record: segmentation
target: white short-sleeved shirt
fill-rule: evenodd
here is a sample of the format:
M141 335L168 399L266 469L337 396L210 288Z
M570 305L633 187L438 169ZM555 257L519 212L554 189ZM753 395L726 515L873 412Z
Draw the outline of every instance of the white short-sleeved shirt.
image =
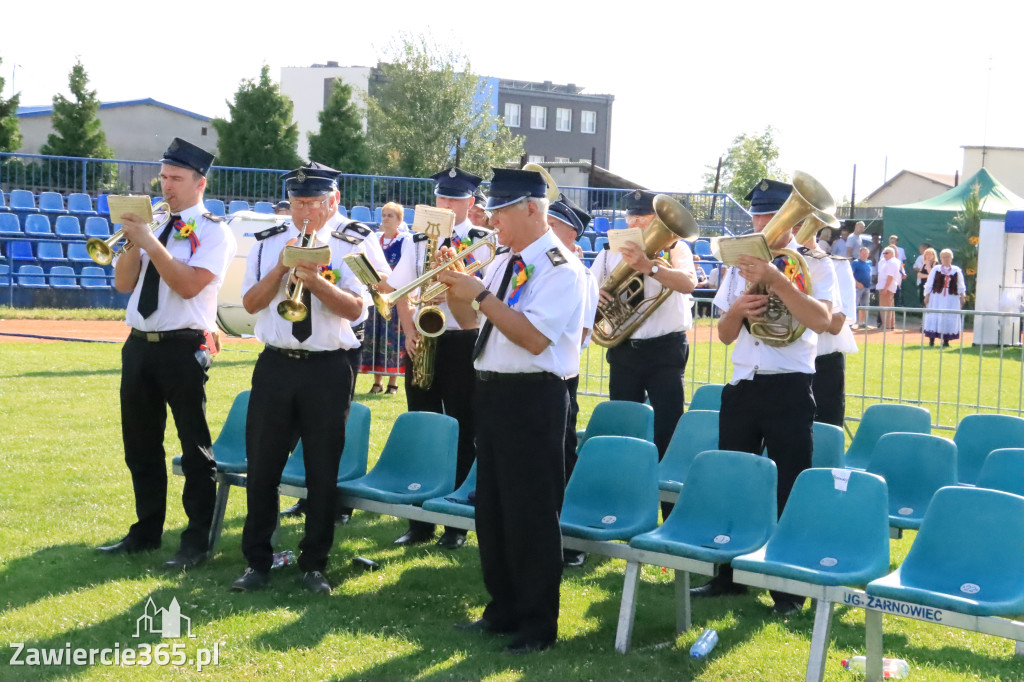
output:
M579 373L580 349L586 293L586 277L582 263L562 245L549 228L542 236L525 248L520 254L526 266L534 267L512 308L523 313L529 321L551 343L537 356L509 340L497 327L493 328L481 353L474 362L476 370L510 373L549 372L566 379ZM488 290L497 293L512 253L506 252L497 255L484 276L484 283ZM505 293L506 300L513 294L513 288L511 284ZM485 318L481 315L481 326Z
M335 213L325 224L324 229L329 229L332 234L336 232L341 234L339 249L340 256L344 256L357 251L364 253L370 263L382 278L388 278L391 274L391 268L388 264L382 248L374 232L361 223L346 219ZM368 289L363 287L364 308L368 308L374 304Z
M831 260L834 267L836 285L835 290L837 296L833 301L832 314L841 313L845 316L845 322L838 334L824 333L818 335L818 356L829 354L837 351L848 354L859 352L851 327L856 318L856 285L849 259L833 257Z
M215 218L208 214L203 204L199 203L181 212L180 220L185 223L192 223L198 243L194 253L189 238L179 239L180 231L172 227L165 247L176 261L214 273L214 279L195 296L189 299L182 298L161 278L159 282L157 309L146 319L138 313L138 301L150 259L148 253L142 252L140 275L126 307L126 324L142 331L167 331L181 329L214 330L216 326L217 296L227 268L237 249L236 240L224 221Z
M674 292L651 314L629 338L636 339L649 339L687 330L692 327L692 312L693 302L692 295ZM622 259L622 254L605 249L599 253L590 269L595 274L599 287ZM692 252L685 241L679 239L671 249L673 268L695 274L695 269ZM653 277L644 276L644 297L648 299L659 295L663 289L662 285Z
M312 321L312 333L306 340L301 342L292 335L292 324L277 313L277 305L286 298L287 277L283 277L273 298L267 307L256 313L255 335L264 343L281 348L320 351L351 349L360 345L351 327L366 319L366 307L358 320L350 321L331 312L316 296L312 296L309 313ZM247 257L246 271L242 285L242 297L258 282L265 277L278 263L280 254L289 241L299 236L299 230L289 222L284 231L262 240L251 249ZM332 230L326 225L317 232L317 243L330 245L331 251L330 269L336 272L335 286L366 299L365 287L341 258L359 247L332 235Z
M889 291L895 293L901 282L900 262L896 257L889 259L881 259L878 264L876 289L880 291L885 290L885 286L890 276L893 278Z
M600 299L599 294L599 283L591 270L585 268L585 291L586 295L584 311L583 324L584 329L588 330L587 337L583 341L582 348L589 346L598 305Z
M752 336L744 325L740 329L732 355L733 373L730 383L735 384L742 380L751 379L757 374L797 373L814 374L818 334L808 328L794 343L782 347L771 346ZM834 269L828 259L806 258L814 299L828 301L831 308L835 282ZM746 289L746 281L735 267L730 267L723 278L722 283L714 299L714 305L726 312ZM799 245L792 239L786 248L797 250Z
M423 274L426 262L434 255L426 253L427 240L421 238L417 239L415 235L403 241L399 260L388 279L388 284L396 289L400 289ZM457 249L466 248L471 242L475 242L491 232L478 228L467 220L453 227L452 245ZM448 331L461 329L445 300L437 304L446 318ZM473 252L485 259L488 255L482 246L480 253Z

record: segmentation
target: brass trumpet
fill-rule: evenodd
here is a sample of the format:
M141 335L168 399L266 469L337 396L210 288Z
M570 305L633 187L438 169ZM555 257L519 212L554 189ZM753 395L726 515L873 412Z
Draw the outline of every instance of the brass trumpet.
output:
M291 295L277 305L277 311L280 316L290 322L298 322L304 320L308 314L307 306L301 301L304 287L303 282L298 280L293 284ZM303 225L299 244L300 248L309 248L315 241L315 233L306 233L305 230L309 220L305 219ZM295 268L293 267L289 274L289 279L295 275Z
M105 240L98 237L94 237L87 240L86 245L87 253L93 261L100 265L108 265L113 261L113 246L124 237L124 229L122 228ZM161 218L155 215L153 219L147 226L153 232L164 227L170 219L171 210L167 201L161 201L153 206L154 215L162 206L164 210ZM121 249L122 253L126 252L134 246L129 240Z

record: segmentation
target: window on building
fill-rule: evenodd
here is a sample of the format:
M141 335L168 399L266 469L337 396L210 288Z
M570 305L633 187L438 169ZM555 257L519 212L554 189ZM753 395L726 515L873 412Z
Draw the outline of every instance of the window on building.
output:
M201 136L206 136L208 135L208 131L207 127L201 127Z
M505 126L512 128L518 128L521 124L521 105L517 103L507 103L505 105Z
M568 108L556 108L556 131L569 132L572 130L572 110Z
M542 155L528 155L528 163L542 163L545 161L545 157Z
M596 133L596 112L585 110L581 112L581 124L580 128L582 133L592 134Z
M569 163L571 158L567 157L557 156L555 157L554 158L554 162L559 163Z
M533 129L546 129L547 112L547 108L542 106L531 106L531 122L530 127Z

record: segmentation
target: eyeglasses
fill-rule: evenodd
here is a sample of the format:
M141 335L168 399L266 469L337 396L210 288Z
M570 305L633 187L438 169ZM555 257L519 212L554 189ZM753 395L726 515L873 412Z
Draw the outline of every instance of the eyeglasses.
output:
M382 212L381 215L382 219L385 218L398 218L399 216L398 214L390 212Z
M501 212L513 207L527 205L527 202L523 201L524 197L510 204L494 209L485 209L484 212L489 221L491 220Z
M292 209L305 210L314 210L325 205L327 199L326 197L318 200L292 200L291 205Z

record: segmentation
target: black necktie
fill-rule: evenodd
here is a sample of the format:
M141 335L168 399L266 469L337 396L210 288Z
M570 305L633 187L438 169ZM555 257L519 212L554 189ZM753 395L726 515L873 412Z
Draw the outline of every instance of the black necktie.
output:
M523 261L519 255L515 255L508 259L507 266L498 290L495 296L503 302L511 279L515 264ZM488 318L484 324L476 341L473 350L472 357L475 361L482 352L493 327L492 322Z
M158 296L160 276L155 266L149 261L144 275L143 284L138 301L138 311L145 320L158 308ZM166 246L173 225L180 219L180 215L171 215L167 224L159 236L159 240L162 245Z
M301 296L302 301L306 308L307 314L302 320L292 323L292 336L302 343L311 336L312 328L311 294L308 288L304 288Z

